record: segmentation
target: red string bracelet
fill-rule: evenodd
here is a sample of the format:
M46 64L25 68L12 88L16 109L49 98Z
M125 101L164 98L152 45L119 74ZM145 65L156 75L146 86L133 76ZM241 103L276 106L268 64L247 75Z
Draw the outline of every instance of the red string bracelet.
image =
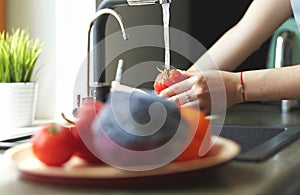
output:
M240 72L240 86L239 91L242 95L243 102L246 102L245 97L245 92L243 80L243 72Z

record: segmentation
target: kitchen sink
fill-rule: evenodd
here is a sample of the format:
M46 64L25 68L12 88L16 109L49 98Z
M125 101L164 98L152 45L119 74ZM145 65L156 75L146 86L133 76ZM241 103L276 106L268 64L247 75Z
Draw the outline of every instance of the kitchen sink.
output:
M238 143L241 147L241 151L239 155L234 160L241 161L245 161L260 162L265 160L276 154L276 153L295 140L300 137L300 127L281 127L257 126L235 125L224 125L220 133L220 136L230 139ZM215 125L212 129L213 134L218 135L217 129Z

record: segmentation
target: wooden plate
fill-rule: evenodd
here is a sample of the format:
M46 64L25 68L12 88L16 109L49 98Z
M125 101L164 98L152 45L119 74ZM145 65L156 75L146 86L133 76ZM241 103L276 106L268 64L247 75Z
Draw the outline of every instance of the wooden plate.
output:
M224 138L213 136L215 143L207 155L196 160L180 162L174 162L160 168L148 171L124 171L105 164L101 165L93 165L85 163L78 158L74 157L62 167L51 167L43 165L34 155L32 152L31 143L21 144L7 150L4 154L4 156L9 157L12 161L16 168L20 173L21 177L30 180L39 182L60 184L67 185L88 185L86 186L101 184L105 180L112 181L116 179L128 179L132 178L136 179L148 177L172 175L186 172L190 172L203 169L221 164L229 161L238 155L240 151L240 146L236 143L230 140Z

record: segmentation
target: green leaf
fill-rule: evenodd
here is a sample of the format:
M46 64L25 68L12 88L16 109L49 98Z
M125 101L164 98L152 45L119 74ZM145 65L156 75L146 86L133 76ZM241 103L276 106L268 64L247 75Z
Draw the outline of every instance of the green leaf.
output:
M28 29L23 29L19 28L17 29L12 29L12 33L10 34L6 32L0 32L0 82L30 82L33 77L34 70L36 66L36 63L43 49L43 45L41 44L39 39L30 39Z

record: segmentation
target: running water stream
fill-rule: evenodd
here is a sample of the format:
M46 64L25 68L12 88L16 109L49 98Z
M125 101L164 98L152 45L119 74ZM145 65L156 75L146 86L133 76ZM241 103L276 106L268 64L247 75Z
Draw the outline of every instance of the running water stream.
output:
M164 3L163 5L162 3L163 16L164 34L165 53L165 68L166 70L170 70L170 45L169 30L170 12L170 4L168 3Z

